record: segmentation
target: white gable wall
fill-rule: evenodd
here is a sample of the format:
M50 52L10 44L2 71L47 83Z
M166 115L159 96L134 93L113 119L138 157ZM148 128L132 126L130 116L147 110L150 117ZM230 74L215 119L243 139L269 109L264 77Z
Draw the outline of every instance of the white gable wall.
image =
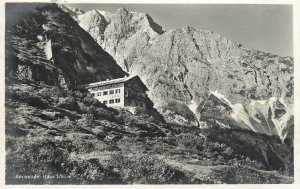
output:
M97 88L99 87L90 88L89 91L90 93L94 95L94 97L102 103L105 103L106 101L106 105L109 107L115 106L116 107L124 107L124 84L122 83L120 84L115 84L101 87ZM116 93L118 89L119 91L120 89L120 93ZM113 94L110 94L110 91L113 91ZM117 102L117 99L121 100L119 101L121 102ZM105 94L106 91L107 93L107 95L103 95ZM110 103L110 101L113 101L113 103Z
M53 58L52 51L52 44L50 39L47 43L46 41L45 50L44 48L45 54L48 60L51 60Z

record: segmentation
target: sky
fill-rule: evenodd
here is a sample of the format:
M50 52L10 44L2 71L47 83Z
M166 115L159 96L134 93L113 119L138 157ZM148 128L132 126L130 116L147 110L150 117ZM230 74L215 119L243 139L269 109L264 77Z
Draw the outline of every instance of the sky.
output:
M160 25L167 30L181 28L188 25L198 29L210 30L223 36L240 43L249 48L263 51L282 56L293 56L293 7L290 5L245 5L232 4L230 5L218 4L136 4L66 4L69 6L79 8L85 11L95 9L114 12L119 8L125 8L137 12L147 13Z

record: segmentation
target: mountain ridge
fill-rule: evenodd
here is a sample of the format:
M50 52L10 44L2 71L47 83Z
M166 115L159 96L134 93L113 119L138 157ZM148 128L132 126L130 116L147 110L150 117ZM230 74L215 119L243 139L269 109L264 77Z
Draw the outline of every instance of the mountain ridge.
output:
M135 13L131 15L129 10L119 9L114 13L110 13L110 21L103 30L87 30L96 41L101 46L114 57L119 65L127 72L131 74L138 74L150 90L150 98L154 103L156 108L171 122L177 122L181 124L191 125L199 125L200 112L196 108L190 109L189 106L198 106L210 95L210 91L217 91L223 95L232 103L241 103L246 112L251 111L247 109L252 101L267 100L273 98L278 98L289 105L293 103L293 57L282 57L268 53L249 49L239 43L208 30L197 30L193 27L187 26L177 29L166 31L160 33L153 30L137 16L142 13ZM78 22L84 29L99 27L104 22L83 22L79 19ZM98 16L90 13L88 16L90 20ZM273 128L278 131L279 136L283 139L285 134L279 133L279 129ZM181 107L174 109L173 102ZM279 121L271 120L272 124ZM101 14L105 11L97 11ZM294 114L290 111L285 111L292 114ZM252 115L248 117L254 119ZM189 112L190 115L184 115ZM264 115L268 117L273 115ZM81 15L82 18L86 13Z

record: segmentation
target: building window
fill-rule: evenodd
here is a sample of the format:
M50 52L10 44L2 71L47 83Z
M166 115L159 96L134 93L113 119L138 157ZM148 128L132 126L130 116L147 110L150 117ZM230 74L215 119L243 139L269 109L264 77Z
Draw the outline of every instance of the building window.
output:
M131 99L128 99L128 103L131 104Z
M120 99L115 99L115 103L120 103Z
M120 93L120 89L116 89L116 94L119 93Z
M106 99L104 102L103 100L103 104L107 104L107 103Z
M138 106L138 101L135 101L135 105Z
M108 91L103 91L103 96L106 95L108 95Z
M110 94L114 94L114 90L110 90L109 93Z
M101 96L101 92L99 92L98 91L97 96Z
M140 107L144 108L142 107L144 107L142 102L141 104L140 102Z
M109 104L114 104L114 100L109 100Z

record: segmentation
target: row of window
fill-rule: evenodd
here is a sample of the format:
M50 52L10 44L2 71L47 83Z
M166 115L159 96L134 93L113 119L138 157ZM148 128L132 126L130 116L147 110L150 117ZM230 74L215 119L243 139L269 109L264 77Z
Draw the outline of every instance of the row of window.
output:
M120 93L120 89L118 89L114 90L104 91L102 92L92 93L93 97L94 96L98 95L96 96L101 96L104 95L102 96L108 95L108 91L110 95L111 94L116 94Z
M110 101L105 100L101 103L106 104L109 102L109 104L120 103L120 99L113 99L109 100Z

